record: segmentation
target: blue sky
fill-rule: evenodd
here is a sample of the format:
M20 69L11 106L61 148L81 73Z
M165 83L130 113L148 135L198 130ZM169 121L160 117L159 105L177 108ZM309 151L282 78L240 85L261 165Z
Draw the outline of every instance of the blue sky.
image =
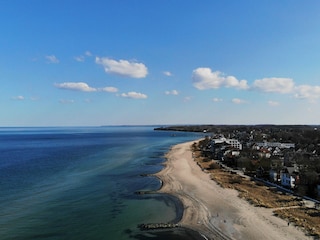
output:
M235 0L219 1L207 0L197 1L175 0L171 1L129 0L88 1L54 0L0 0L0 126L86 126L139 124L320 124L320 1L314 0L303 1L293 0Z

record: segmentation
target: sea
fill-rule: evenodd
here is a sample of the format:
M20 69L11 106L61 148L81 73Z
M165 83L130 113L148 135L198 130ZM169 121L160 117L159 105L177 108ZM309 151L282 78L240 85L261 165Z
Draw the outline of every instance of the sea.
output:
M174 196L156 192L161 186L161 180L152 175L162 170L165 159L164 155L169 151L171 146L183 142L197 140L203 136L199 133L160 131L155 131L153 126L107 126L103 127L56 127L0 128L0 240L27 240L41 239L52 240L61 239L116 240L139 239L144 240L153 239L200 239L199 234L191 230L182 228L151 231L143 231L138 228L138 224L153 223L176 222L181 218L183 211L182 203Z

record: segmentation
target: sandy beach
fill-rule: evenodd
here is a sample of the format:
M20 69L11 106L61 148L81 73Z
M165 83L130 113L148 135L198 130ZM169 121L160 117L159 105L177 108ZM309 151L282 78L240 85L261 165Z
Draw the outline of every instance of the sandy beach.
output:
M191 146L194 142L189 142L176 145L166 155L167 160L165 164L165 168L156 175L163 181L163 186L159 191L171 194L179 198L182 202L184 206L184 213L179 225L198 231L209 239L265 239L276 240L291 239L289 240L314 239L307 236L300 230L291 224L288 227L288 222L277 217L273 216L272 209L262 208L251 205L246 201L238 197L238 191L230 189L224 189L211 179L208 173L203 172L193 159L192 155Z

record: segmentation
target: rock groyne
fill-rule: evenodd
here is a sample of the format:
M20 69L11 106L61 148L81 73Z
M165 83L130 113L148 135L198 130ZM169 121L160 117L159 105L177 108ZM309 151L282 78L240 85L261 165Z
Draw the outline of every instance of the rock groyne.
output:
M149 223L147 224L139 224L138 227L140 230L149 230L164 229L168 229L175 228L179 227L179 224L173 223Z

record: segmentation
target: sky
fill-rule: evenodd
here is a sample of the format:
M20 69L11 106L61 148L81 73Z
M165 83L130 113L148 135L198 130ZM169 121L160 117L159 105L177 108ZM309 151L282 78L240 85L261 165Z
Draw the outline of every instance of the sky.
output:
M228 0L224 1L212 0L66 0L0 0L0 126L89 126L112 125L164 125L187 124L320 124L320 0Z

